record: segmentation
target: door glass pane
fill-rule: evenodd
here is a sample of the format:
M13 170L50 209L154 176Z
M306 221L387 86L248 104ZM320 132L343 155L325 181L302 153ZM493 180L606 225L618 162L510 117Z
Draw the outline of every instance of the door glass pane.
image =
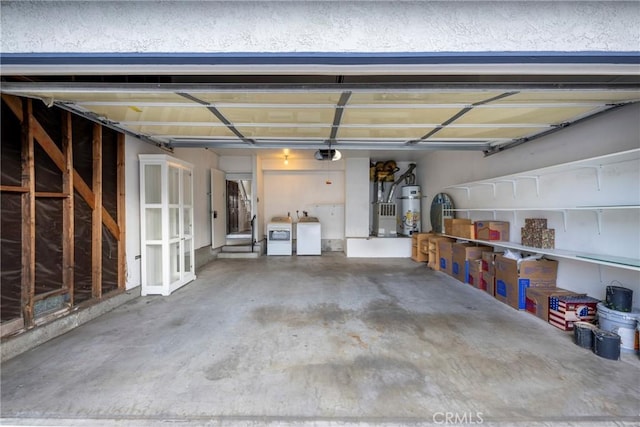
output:
M184 208L183 211L183 217L184 235L187 236L191 236L192 234L191 212L191 208Z
M145 228L146 234L146 240L162 240L162 212L161 208L145 208L146 218L146 224Z
M172 283L178 281L180 278L180 255L179 246L181 245L178 242L170 244L170 282Z
M161 203L161 165L144 165L145 187L145 203L149 204L154 203Z
M183 203L186 205L191 205L192 203L191 195L192 189L191 191L192 181L192 173L186 170L183 173Z
M162 286L162 245L146 245L146 264L147 286Z
M168 171L168 175L169 197L169 204L179 204L179 175L180 171L178 168L169 166Z
M176 208L169 208L169 238L171 239L179 237L180 234L179 225L180 227L179 208L175 207Z
M193 243L192 239L185 239L184 242L184 273L188 273L192 272L192 261L191 252Z

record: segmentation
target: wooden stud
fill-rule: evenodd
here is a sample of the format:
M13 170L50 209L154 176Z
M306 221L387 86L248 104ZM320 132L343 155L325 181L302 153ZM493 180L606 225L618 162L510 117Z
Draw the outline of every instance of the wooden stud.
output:
M94 198L92 217L92 298L100 298L102 294L102 224L103 226L102 216L102 127L98 124L93 124L93 131L92 147L93 157L92 187Z
M32 120L32 128L33 136L38 143L61 171L65 169L65 159L63 154L39 123L37 120ZM88 205L91 209L95 209L95 197L91 189L79 174L76 170L73 170L73 178L74 188ZM18 119L23 122L23 113L20 104L20 98L3 94L2 98L7 104ZM102 209L102 217L105 225L112 235L117 239L120 234L117 223L104 207Z
M63 190L68 196L63 202L63 235L62 239L63 261L63 287L68 291L70 307L74 306L74 266L75 262L74 255L74 201L73 178L73 150L72 121L71 113L65 112L63 116L62 125L62 149L65 161L65 167L63 171L62 178Z
M35 195L36 198L68 198L69 194L65 193L51 192L36 192Z
M12 192L25 193L29 192L29 188L27 187L22 186L18 186L0 185L0 192Z
M22 266L21 301L24 323L27 328L32 327L34 322L33 315L33 309L35 290L35 174L33 125L32 102L29 98L22 102L21 112L24 118L22 122L22 187L29 188L28 192L22 194Z
M126 286L126 247L125 230L126 214L125 207L126 203L125 196L125 135L118 132L117 141L117 225L120 232L118 239L118 276L117 281L119 289L124 290Z

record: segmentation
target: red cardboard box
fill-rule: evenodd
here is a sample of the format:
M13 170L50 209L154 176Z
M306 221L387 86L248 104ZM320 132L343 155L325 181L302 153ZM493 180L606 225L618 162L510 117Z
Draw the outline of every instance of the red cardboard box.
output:
M475 221L476 233L476 238L480 240L499 241L509 241L509 229L510 225L509 222L501 221Z
M464 283L469 283L469 265L468 261L481 259L482 252L488 251L492 251L493 247L483 246L477 246L473 243L462 242L464 243L454 243L452 249L452 276Z
M502 252L482 252L482 270L488 272L492 275L495 275L495 257L504 253Z
M569 331L573 330L574 322L581 321L594 322L597 310L597 305L600 301L594 298L584 295L574 296L576 295L566 295L564 296L551 296L549 303L550 307L549 312L549 323L565 331Z
M488 294L489 294L493 297L495 297L495 276L485 271L483 271L481 276L482 286Z
M545 321L549 321L549 314L550 298L554 296L568 295L581 296L585 294L580 294L567 290L559 288L527 288L526 293L525 310L537 316Z
M495 260L496 280L496 285L495 298L515 308L524 310L526 306L526 289L530 287L539 287L554 288L556 284L558 261L542 259L537 260L521 261L518 266L518 261L502 256L497 256Z
M481 267L483 262L479 259L477 260L468 260L469 272L468 283L476 288L484 290L487 289L483 287L482 278L482 271Z

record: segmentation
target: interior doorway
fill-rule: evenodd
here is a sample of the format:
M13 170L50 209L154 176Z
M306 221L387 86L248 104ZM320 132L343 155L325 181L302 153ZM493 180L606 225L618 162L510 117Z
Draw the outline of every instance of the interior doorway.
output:
M226 179L226 199L227 237L240 236L244 236L251 237L251 222L252 208L251 204L252 197L251 180L247 179Z

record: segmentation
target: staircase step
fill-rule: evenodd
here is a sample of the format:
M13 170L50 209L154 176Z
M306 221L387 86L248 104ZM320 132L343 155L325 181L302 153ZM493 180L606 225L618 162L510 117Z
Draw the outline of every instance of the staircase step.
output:
M252 248L250 244L248 245L242 245L239 244L235 245L226 245L221 248L221 251L224 252L230 253L232 252L236 253L241 252L252 252ZM254 251L259 248L256 246L254 246Z
M226 246L242 246L251 245L252 240L250 235L235 235L231 236L227 236L225 243Z
M260 253L256 252L220 252L217 256L218 259L256 259L260 257Z

